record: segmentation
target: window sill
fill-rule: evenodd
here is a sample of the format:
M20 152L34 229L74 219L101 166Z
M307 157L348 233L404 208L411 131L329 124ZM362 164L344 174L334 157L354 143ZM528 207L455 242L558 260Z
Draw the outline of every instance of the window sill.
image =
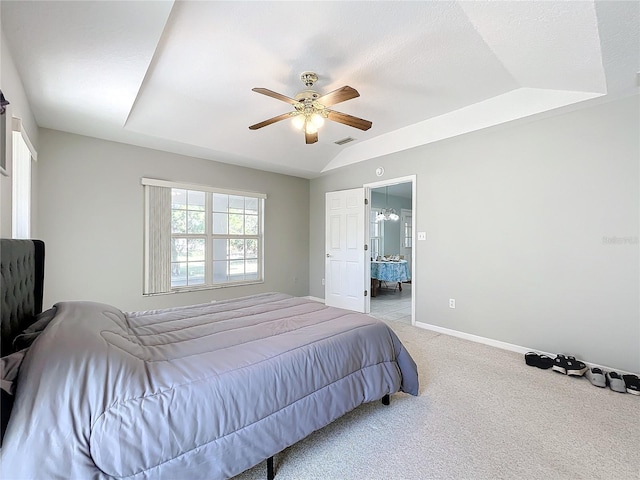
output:
M263 284L265 280L254 280L256 281L239 282L227 283L223 284L207 285L188 286L184 287L178 287L174 288L169 291L156 293L143 294L143 296L148 296L167 295L181 293L201 291L208 290L215 290L224 288Z

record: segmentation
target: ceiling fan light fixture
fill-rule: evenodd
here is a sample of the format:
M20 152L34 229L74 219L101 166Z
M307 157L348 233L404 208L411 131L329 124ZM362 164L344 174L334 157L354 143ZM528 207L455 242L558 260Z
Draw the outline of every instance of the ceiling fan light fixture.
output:
M304 115L297 115L292 118L292 123L295 129L302 130L305 125L306 120Z
M373 124L369 121L329 109L334 105L358 97L359 93L351 87L345 86L321 96L311 88L319 77L313 72L302 72L301 79L308 89L298 93L294 99L262 87L253 88L252 91L268 96L287 103L293 106L293 111L279 115L250 126L249 130L256 130L291 117L293 126L298 129L305 129L305 141L308 145L318 142L318 129L323 126L326 119L365 131L369 129Z
M316 124L308 119L307 119L305 123L305 132L308 134L314 134L318 132L318 128Z
M311 122L318 128L322 127L324 124L324 120L323 116L319 113L315 113L311 115Z

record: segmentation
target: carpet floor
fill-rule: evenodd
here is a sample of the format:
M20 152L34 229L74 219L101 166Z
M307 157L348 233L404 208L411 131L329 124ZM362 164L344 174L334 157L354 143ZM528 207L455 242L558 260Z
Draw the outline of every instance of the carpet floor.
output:
M533 479L640 480L640 396L619 393L595 387L584 377L568 377L552 371L527 366L522 355L396 322L387 322L396 332L418 365L420 380L419 397L394 393L389 407L377 402L365 404L275 456L275 480L357 479L458 480ZM266 461L234 478L238 480L266 479Z

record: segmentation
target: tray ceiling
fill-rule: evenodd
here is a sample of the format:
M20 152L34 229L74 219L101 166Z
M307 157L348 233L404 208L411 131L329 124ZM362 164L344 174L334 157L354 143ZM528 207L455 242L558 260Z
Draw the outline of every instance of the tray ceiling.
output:
M1 11L2 29L39 126L313 179L331 169L593 99L638 92L637 75L640 70L639 2L451 2L308 2L130 1L18 2L2 0ZM360 97L339 105L338 111L373 121L373 127L365 132L329 121L321 128L317 144L306 145L302 134L285 121L251 132L247 126L289 111L289 105L251 91L252 87L264 87L291 97L303 89L299 73L314 70L320 78L314 87L321 95L347 84L359 91ZM347 137L356 139L342 146L333 143Z

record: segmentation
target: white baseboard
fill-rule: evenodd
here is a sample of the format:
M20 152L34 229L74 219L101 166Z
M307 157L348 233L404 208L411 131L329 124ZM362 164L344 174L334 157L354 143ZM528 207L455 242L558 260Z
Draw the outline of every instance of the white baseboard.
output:
M551 353L496 340L467 333L442 327L421 322L415 322L415 326L421 328L452 336L498 348L522 354L532 351L546 355L552 358L556 357L557 353ZM614 368L589 362L583 359L579 359L591 368L599 368L605 371L615 371L621 374L634 374L634 372L629 372Z
M304 296L306 297L301 297L304 298L308 299L321 303L325 304L325 299L317 297L309 296Z
M525 347L475 335L446 328L421 322L416 322L417 327L434 331L440 333L460 338L506 350L512 351L523 354L532 350Z

